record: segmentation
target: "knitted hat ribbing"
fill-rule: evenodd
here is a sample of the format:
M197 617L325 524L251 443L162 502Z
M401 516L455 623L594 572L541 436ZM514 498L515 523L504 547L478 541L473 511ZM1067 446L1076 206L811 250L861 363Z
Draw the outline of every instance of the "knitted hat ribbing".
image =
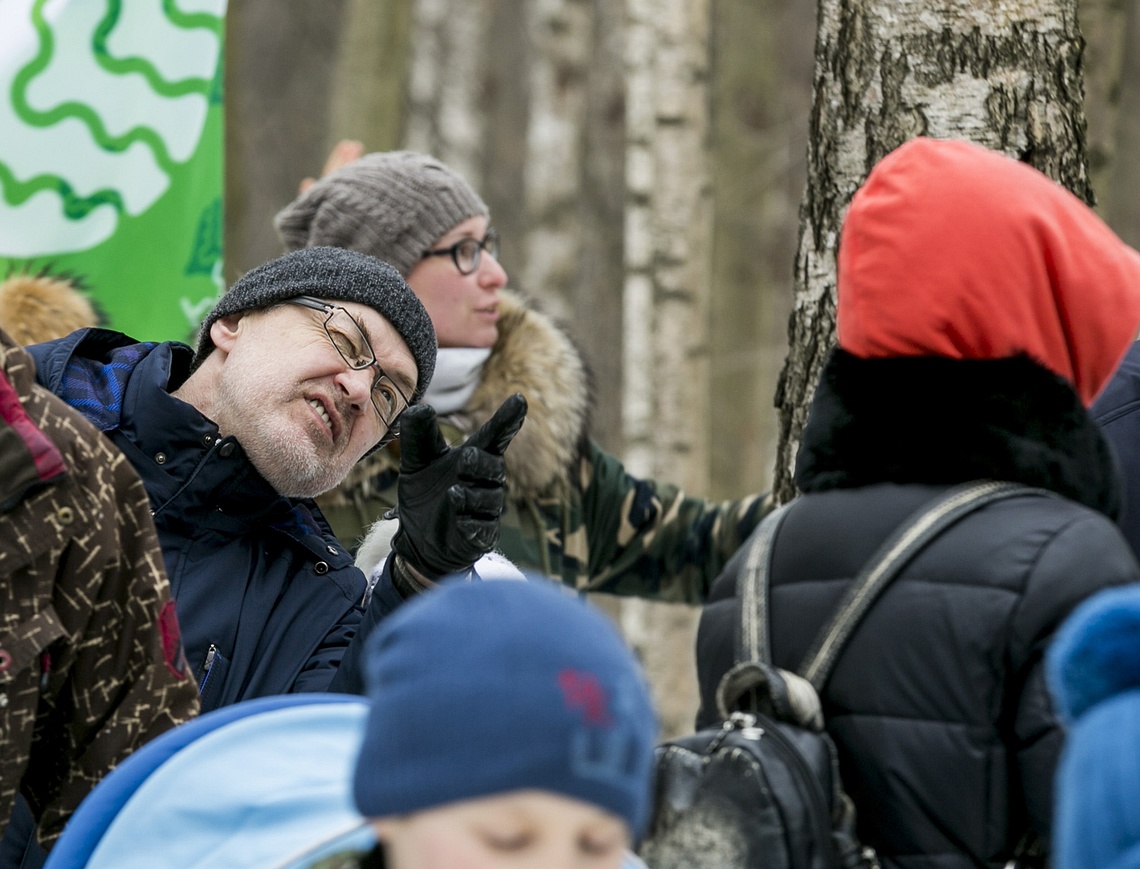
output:
M434 328L422 304L395 269L372 256L333 247L313 247L287 254L249 271L224 294L202 323L193 364L195 369L214 348L209 329L220 317L265 307L303 295L309 295L328 301L351 301L370 307L390 322L406 343L416 363L418 374L416 387L411 399L414 403L422 396L431 380L435 365L437 346Z
M468 218L488 215L488 207L462 176L429 155L405 151L370 153L321 179L276 215L274 224L285 247L290 250L319 245L342 247L372 255L393 265L405 277L441 237Z
M354 794L358 811L369 817L390 817L438 807L450 803L530 789L549 791L601 807L625 820L635 837L644 829L649 810L656 721L640 667L608 619L590 605L561 591L543 577L524 582L451 580L407 603L381 623L367 643L366 690L372 705L355 773Z

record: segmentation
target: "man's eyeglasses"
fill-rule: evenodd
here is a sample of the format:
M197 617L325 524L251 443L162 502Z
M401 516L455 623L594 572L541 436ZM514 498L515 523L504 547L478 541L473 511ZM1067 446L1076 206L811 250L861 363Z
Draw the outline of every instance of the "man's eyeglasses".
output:
M447 248L429 250L422 255L424 259L434 256L450 256L461 275L470 275L479 268L481 253L485 251L497 259L499 250L499 237L497 231L493 228L489 228L484 238L480 240L470 237L463 238Z
M355 371L372 367L377 372L371 387L371 402L382 423L389 429L384 441L388 441L397 435L399 418L410 402L401 388L384 371L376 359L372 347L358 323L346 309L311 296L299 296L286 301L293 304L322 312L326 315L323 322L324 331L344 362Z

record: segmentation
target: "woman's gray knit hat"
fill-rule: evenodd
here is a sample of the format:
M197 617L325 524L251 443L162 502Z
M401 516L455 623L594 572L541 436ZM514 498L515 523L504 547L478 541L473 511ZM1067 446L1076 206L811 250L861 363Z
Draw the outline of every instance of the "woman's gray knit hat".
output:
M249 271L224 294L202 323L193 364L195 369L215 347L209 333L212 324L221 317L245 311L265 308L306 294L327 301L350 301L370 307L390 322L406 343L416 363L418 373L416 387L410 401L416 402L423 394L433 376L437 351L436 335L428 314L419 300L394 268L372 256L334 247L311 247L284 255Z
M405 277L441 237L467 218L489 215L487 206L462 176L429 155L405 151L370 153L319 180L275 216L274 223L281 241L289 251L322 244L368 253L391 264Z

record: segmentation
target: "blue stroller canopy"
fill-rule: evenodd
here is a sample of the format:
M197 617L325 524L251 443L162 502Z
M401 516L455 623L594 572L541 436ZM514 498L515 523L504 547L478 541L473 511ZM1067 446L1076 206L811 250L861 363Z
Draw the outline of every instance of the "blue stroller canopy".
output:
M376 843L370 828L351 803L352 773L368 708L365 698L335 694L298 694L252 700L215 710L170 731L139 749L102 780L82 803L48 857L45 869L216 869L222 867L310 866L302 855L318 850L320 844L356 832L353 843L366 853Z

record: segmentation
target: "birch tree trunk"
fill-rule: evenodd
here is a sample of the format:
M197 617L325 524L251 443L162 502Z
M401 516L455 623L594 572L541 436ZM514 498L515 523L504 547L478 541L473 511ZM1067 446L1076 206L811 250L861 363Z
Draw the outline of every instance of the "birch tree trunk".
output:
M793 497L793 463L818 374L834 341L836 248L844 208L870 169L885 154L915 135L966 139L1021 159L1057 180L1088 203L1093 199L1086 162L1085 121L1082 107L1081 36L1077 25L1075 0L1010 0L981 4L966 0L933 0L919 4L904 0L820 0L807 187L801 208L794 308L789 330L790 351L777 392L780 426L775 490L780 501Z
M477 191L483 187L484 85L487 74L487 29L490 13L487 0L468 0L459 4L448 0L414 0L412 38L408 92L409 112L405 147L435 156L465 176Z
M526 228L521 282L530 293L544 300L559 319L567 320L567 309L581 252L581 227L575 205L582 175L585 117L587 105L587 74L592 48L592 5L584 0L534 0L528 5L527 32L533 51L529 66L530 100L526 147L524 209Z
M627 49L626 278L624 292L624 423L627 465L633 475L665 478L698 493L708 491L708 330L711 271L711 185L708 165L708 70L709 4L701 0L627 0ZM655 607L631 600L622 606L625 634L643 658L666 734L691 729L695 698L691 669L691 645L681 649L670 638L690 636L695 613L684 607ZM689 666L680 672L676 660L683 655Z

